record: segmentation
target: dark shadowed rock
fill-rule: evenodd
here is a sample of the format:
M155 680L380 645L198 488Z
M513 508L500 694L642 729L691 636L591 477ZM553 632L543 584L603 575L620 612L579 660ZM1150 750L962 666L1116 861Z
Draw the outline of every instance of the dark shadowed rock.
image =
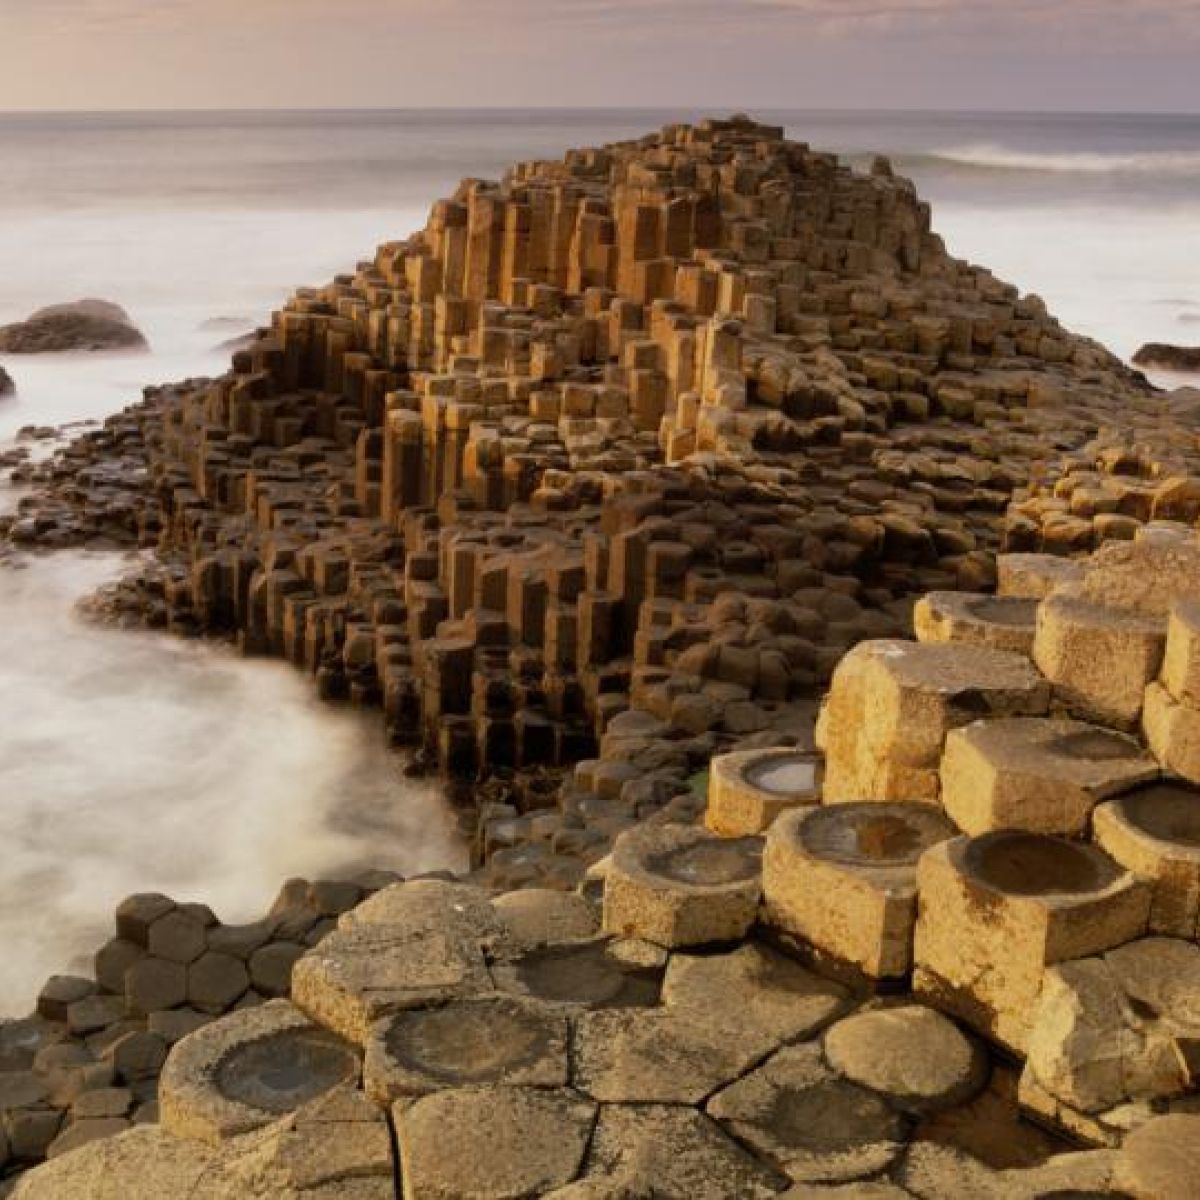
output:
M50 306L37 311L24 321L0 327L0 351L17 354L25 354L79 350L88 351L144 348L148 343L121 306L103 300L86 299L77 302ZM0 371L0 393L4 390Z
M15 383L9 374L5 371L3 367L0 367L0 396L8 395L14 393L16 389Z
M1133 362L1139 366L1172 371L1200 371L1200 347L1188 347L1158 343L1148 343L1140 348L1133 357Z

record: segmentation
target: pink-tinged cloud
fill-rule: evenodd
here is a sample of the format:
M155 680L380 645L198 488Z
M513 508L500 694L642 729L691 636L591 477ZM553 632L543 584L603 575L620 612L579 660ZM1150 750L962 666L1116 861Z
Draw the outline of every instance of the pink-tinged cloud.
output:
M1200 0L0 0L0 108L95 107L638 105L821 107L1200 109L1195 63L1200 47Z

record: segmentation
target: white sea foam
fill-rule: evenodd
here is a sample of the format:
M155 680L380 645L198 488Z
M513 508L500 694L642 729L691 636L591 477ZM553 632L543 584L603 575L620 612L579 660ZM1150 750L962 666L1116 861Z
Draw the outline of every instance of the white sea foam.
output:
M1200 176L1200 150L1165 150L1140 153L1062 152L1036 152L1015 150L996 144L981 143L949 147L929 155L930 159L972 167L1009 171L1096 174L1142 174L1176 176Z
M309 681L285 664L242 660L217 648L158 635L102 630L86 626L71 614L74 597L121 569L118 556L69 553L37 560L25 570L0 569L0 903L0 1015L26 1012L46 976L73 967L86 969L88 957L110 933L112 908L125 894L152 889L210 904L224 920L259 917L287 876L333 877L374 865L408 872L464 865L462 847L436 784L402 779L399 759L384 747L378 718L329 709L315 700Z

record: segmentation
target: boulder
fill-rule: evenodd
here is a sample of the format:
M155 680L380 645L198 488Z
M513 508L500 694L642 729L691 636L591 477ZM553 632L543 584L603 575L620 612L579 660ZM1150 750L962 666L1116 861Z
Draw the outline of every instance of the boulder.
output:
M16 386L10 375L5 371L3 367L0 367L0 396L12 394L16 391Z
M1200 371L1200 347L1187 347L1163 343L1147 343L1138 349L1132 360L1136 365L1153 369L1187 372Z
M28 354L65 351L91 351L147 348L146 338L132 323L127 313L119 306L106 301L89 299L73 303L56 305L38 310L25 320L0 327L0 351L15 354ZM0 382L0 392L5 390Z

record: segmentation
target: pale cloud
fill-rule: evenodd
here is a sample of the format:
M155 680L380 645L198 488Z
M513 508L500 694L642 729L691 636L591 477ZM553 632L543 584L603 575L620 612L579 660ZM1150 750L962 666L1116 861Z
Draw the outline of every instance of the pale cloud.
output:
M960 107L1198 107L1200 96L1192 81L1200 40L1200 0L0 0L0 41L7 51L0 79L0 108L143 105L512 105L721 104L829 107L889 104Z

